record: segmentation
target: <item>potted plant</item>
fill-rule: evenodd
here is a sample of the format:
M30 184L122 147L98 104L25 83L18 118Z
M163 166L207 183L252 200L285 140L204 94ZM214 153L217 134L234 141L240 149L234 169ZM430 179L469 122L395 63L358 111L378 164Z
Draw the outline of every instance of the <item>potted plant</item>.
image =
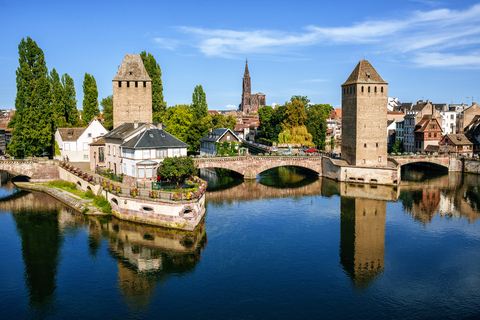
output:
M136 188L134 188L130 190L130 194L131 196L136 197L138 194L138 189Z
M158 198L158 191L156 190L152 190L150 193L150 197L153 198Z
M179 201L180 200L182 195L179 193L174 193L173 195L173 199L176 201Z
M120 194L121 192L121 186L117 186L116 189L115 188L117 194Z

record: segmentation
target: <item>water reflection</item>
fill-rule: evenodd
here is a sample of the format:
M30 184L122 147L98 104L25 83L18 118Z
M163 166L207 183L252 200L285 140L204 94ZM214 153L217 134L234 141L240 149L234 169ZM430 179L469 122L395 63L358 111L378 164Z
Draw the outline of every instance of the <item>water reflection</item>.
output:
M118 261L118 287L128 306L136 313L148 307L152 301L155 290L159 282L165 282L171 275L180 276L194 271L201 257L201 251L205 249L207 239L203 220L193 232L185 232L142 225L126 222L113 218L101 218L89 217L88 221L89 231L89 246L92 255L95 255L102 237L108 239L108 250L111 256Z

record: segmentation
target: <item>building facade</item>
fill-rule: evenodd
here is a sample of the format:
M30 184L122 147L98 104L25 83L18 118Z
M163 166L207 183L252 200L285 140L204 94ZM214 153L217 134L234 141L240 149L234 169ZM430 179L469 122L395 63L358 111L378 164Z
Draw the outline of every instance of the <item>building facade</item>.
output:
M113 127L115 128L125 122L132 122L136 121L143 122L152 122L152 90L151 86L152 82L145 68L140 55L134 54L126 54L113 81Z
M245 114L248 114L266 105L266 97L264 93L251 94L251 78L249 74L248 65L248 61L246 61L245 72L244 72L242 92L242 100L239 106L239 110Z
M368 60L361 60L351 74L345 83L342 84L342 146L341 159L347 161L350 165L361 166L387 166L387 138L385 133L387 132L387 114L388 94L387 96L388 83L384 81L373 67Z

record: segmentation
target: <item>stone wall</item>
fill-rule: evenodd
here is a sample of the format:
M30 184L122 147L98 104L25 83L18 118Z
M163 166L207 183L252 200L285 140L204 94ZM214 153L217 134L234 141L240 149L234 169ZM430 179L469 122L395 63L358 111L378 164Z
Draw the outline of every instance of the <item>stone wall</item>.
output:
M49 160L41 158L31 158L33 159L17 160L4 160L0 161L0 170L3 170L15 175L23 175L29 177L31 182L37 182L57 180L59 179L58 166L54 165L59 163L58 160Z
M480 174L480 161L476 160L465 160L464 165L464 172Z

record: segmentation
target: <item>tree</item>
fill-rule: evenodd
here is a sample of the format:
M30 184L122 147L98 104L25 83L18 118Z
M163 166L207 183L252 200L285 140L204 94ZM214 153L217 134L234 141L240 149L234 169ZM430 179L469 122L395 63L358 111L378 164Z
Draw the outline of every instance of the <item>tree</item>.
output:
M63 97L62 101L64 105L65 118L68 126L76 127L81 125L81 121L79 117L79 113L77 107L76 93L73 79L66 73L62 75L61 81L63 89Z
M398 138L395 142L394 146L392 148L392 152L396 153L398 152L402 152L404 151L403 142L403 141L399 139Z
M166 131L173 135L177 138L186 143L190 134L189 130L194 119L193 115L190 111L190 106L186 105L177 105L167 109L163 122L167 126Z
M313 105L309 105L307 109L307 115L306 126L309 133L312 134L312 141L318 149L324 150L326 145L325 142L326 138L327 126L326 120L330 114L333 107L328 104L317 104Z
M259 118L260 126L261 131L264 132L265 135L267 139L272 139L268 135L269 130L267 129L270 127L273 115L274 110L273 107L267 105L263 107L258 110L258 114Z
M196 170L195 165L192 159L183 155L182 157L168 157L163 160L160 167L156 170L158 175L159 173L163 180L169 180L177 185L177 190L179 187L179 183L184 181L190 176L194 174Z
M286 103L286 107L282 123L282 128L283 130L304 125L307 118L306 110L302 102L298 100L294 100L294 101L287 104Z
M152 81L152 116L154 122L161 122L161 118L165 113L167 108L164 99L163 90L163 86L161 78L162 74L160 67L156 61L153 55L144 51L140 53L143 63L148 74Z
M299 101L303 104L305 108L307 108L310 102L310 98L309 100L307 96L296 95L293 95L290 100L290 102ZM284 104L288 104L288 100L287 102Z
M27 40L22 39L19 45L19 66L16 72L16 78L17 92L15 100L15 105L16 113L9 125L12 130L12 139L8 147L8 154L16 157L40 155L45 151L52 155L54 151L54 134L53 130L54 120L54 113L52 109L52 91L48 75L48 71L43 52L31 38L27 37Z
M205 94L201 85L197 85L194 90L193 94L192 95L192 103L190 107L192 113L196 119L202 118L208 115L208 106L206 100L206 94Z
M107 130L112 130L113 128L113 97L114 96L110 95L105 98L102 99L100 105L101 103L102 108L103 118L105 121L103 125Z
M85 127L94 117L99 115L98 92L96 83L95 79L91 74L85 73L83 85L84 98L83 103L83 107L82 120Z
M52 95L52 108L55 114L53 125L54 123L53 129L54 133L58 127L63 127L67 126L64 103L63 98L64 94L64 90L62 85L60 79L59 75L55 69L51 70L49 80L51 85Z

